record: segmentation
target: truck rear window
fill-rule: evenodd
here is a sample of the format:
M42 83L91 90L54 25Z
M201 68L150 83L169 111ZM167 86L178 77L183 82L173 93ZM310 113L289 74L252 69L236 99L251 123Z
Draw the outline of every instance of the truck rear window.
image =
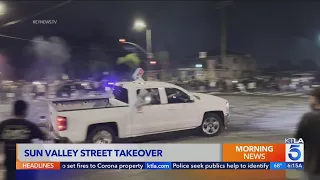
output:
M114 86L113 89L114 98L120 101L128 104L129 103L128 100L128 90L122 87L118 86Z

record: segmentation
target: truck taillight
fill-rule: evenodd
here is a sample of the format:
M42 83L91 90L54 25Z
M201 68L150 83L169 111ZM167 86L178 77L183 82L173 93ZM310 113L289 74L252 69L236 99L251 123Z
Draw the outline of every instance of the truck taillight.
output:
M58 116L56 119L56 126L58 131L63 131L67 129L67 119L66 117Z

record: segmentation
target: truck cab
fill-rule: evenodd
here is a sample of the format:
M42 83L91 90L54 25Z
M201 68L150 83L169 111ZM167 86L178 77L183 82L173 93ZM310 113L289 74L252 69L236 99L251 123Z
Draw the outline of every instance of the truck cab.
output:
M72 142L105 143L111 143L120 138L125 138L142 136L161 133L177 131L189 129L197 129L200 135L209 136L215 136L222 132L227 126L229 122L229 102L222 98L206 94L198 93L192 93L178 86L169 83L161 82L152 82L140 80L130 82L126 82L116 83L112 88L112 96L87 99L63 100L52 101L50 105L51 122L53 129L59 136L66 137Z

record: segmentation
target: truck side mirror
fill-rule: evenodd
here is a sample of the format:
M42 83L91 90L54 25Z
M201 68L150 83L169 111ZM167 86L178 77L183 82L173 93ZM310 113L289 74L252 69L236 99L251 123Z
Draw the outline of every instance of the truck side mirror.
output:
M194 102L194 100L193 96L189 96L188 101L186 101L190 103Z

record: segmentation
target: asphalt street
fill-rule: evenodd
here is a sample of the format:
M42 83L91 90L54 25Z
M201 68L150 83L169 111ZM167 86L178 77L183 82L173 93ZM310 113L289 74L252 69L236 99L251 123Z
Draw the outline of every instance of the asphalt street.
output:
M253 143L258 142L282 143L285 137L291 137L295 129L297 123L304 112L308 111L307 99L287 97L289 98L268 97L234 96L221 96L230 101L231 111L231 124L226 131L219 136L210 138L199 137L194 135L193 131L187 131L147 137L137 139L132 142L141 143L202 143ZM176 172L153 171L103 171L94 171L40 172L38 178L47 180L56 179L99 180L105 179L118 180L154 180L189 179L192 177L197 177L202 176L202 179L208 178L203 176L203 173L195 171L191 174L175 171ZM42 115L47 116L48 110L46 104L41 101L36 103L31 103L30 113L28 119L36 121ZM10 105L0 105L0 119L4 119L10 116ZM226 173L215 178L216 172L215 175L210 175L211 179L238 179L235 177L227 177ZM296 176L289 172L287 176Z

